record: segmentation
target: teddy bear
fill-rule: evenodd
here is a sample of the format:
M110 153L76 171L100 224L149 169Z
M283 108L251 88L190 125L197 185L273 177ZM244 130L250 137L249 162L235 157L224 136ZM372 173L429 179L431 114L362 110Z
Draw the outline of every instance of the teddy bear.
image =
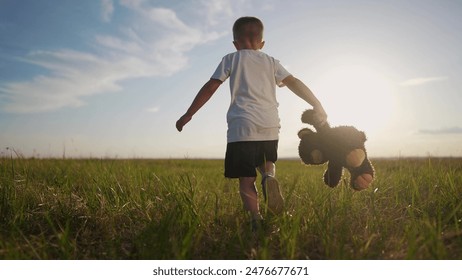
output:
M328 122L320 123L316 121L314 110L306 110L302 115L302 122L312 125L316 130L316 132L308 128L304 128L297 133L300 139L299 150L299 155L302 161L308 165L319 165L328 162L327 169L324 174L324 183L330 187L336 187L342 178L344 166L350 173L350 186L355 190L360 191L369 187L373 180L375 171L371 163L367 157L367 153L365 147L366 136L364 132L358 130L352 126L346 126L330 127Z

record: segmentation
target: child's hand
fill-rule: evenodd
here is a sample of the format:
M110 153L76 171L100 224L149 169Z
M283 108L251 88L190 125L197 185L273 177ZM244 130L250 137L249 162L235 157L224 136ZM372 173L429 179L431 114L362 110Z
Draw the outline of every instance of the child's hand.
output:
M327 115L322 106L317 106L313 108L314 112L315 112L314 117L315 122L316 122L321 126L325 125L327 122Z
M184 126L185 125L193 118L190 115L186 114L182 116L176 123L176 127L179 132L181 132Z

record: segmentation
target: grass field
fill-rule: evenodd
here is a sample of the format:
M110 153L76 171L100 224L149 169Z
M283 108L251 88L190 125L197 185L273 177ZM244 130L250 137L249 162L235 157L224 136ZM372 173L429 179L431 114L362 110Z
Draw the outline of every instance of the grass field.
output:
M419 159L373 160L378 175L371 188L357 193L347 186L347 178L335 190L324 186L322 180L323 166L303 166L299 161L279 160L277 173L287 203L284 215L268 218L268 229L255 234L251 232L239 198L237 181L223 178L222 160L95 160L24 159L11 157L0 158L0 259L458 259L462 258L462 159L441 159L435 158Z

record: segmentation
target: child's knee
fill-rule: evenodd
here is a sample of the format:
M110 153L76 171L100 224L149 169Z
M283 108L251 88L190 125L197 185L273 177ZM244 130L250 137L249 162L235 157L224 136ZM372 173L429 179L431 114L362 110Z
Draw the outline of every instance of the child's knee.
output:
M271 161L266 161L265 163L258 167L258 169L262 176L275 176L275 163Z

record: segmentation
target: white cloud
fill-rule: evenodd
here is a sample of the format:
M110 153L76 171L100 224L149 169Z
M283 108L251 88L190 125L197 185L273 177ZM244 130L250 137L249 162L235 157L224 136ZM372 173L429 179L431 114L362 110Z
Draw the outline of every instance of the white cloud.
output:
M173 10L148 6L143 0L122 0L121 4L134 14L134 22L119 29L119 34L113 35L103 34L96 36L94 42L95 52L91 53L68 49L49 51L35 51L24 57L22 61L39 66L48 71L47 75L36 76L32 80L7 83L0 87L0 96L2 96L3 110L7 112L24 113L50 111L65 107L77 107L85 104L84 98L88 96L121 90L120 82L127 79L144 77L167 76L171 75L186 67L188 61L187 52L193 48L208 41L215 40L224 34L215 32L205 32L182 21ZM112 1L103 1L103 14L108 20L113 13Z
M415 78L404 81L399 84L402 86L418 86L430 83L443 81L448 79L448 77L442 76L438 76L434 77L423 77Z
M101 13L102 19L102 20L106 22L110 22L113 14L114 12L114 8L113 1L111 0L101 0L102 10L102 15Z
M219 23L223 17L230 17L234 14L233 13L232 1L224 0L201 0L201 2L205 8L205 15L209 24L211 25L215 25ZM243 1L238 1L241 2L245 2ZM239 3L242 4L244 3Z
M120 0L120 4L133 9L139 9L141 6L145 1L146 0Z
M148 107L147 112L156 113L160 110L160 107L156 106L150 108L149 109Z
M104 47L106 47L110 49L133 54L136 53L140 53L143 51L142 46L140 46L137 42L129 41L125 41L119 38L111 36L104 35L96 36L96 40L98 44Z
M114 92L122 89L116 82L129 78L140 76L139 72L145 62L134 60L130 61L128 57L115 60L100 58L91 54L69 50L60 50L53 52L35 52L30 54L26 60L30 63L35 64L49 70L52 74L48 76L43 75L37 76L30 81L23 82L9 83L1 90L6 93L8 101L4 107L4 111L22 113L47 111L63 107L76 107L84 105L83 97L106 92Z

